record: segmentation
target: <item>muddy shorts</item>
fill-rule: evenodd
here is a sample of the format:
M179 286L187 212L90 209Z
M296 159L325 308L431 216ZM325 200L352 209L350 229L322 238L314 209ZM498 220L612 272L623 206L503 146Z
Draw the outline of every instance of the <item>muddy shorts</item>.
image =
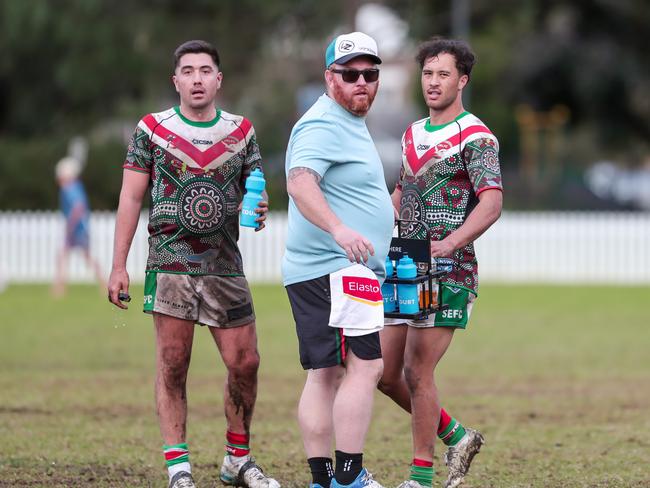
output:
M378 332L383 326L383 300L381 296L379 283L373 273L366 268L360 272L352 266L338 272L286 286L295 322L299 344L300 360L303 369L319 369L343 364L350 349L359 359L369 360L382 358Z
M238 327L254 321L255 317L250 290L246 279L242 276L191 275L153 272L148 271L145 278L144 301L143 312L148 313L155 312L209 326L221 328Z
M386 318L384 322L386 326L397 325L406 325L419 328L440 327L449 327L461 329L465 329L469 320L476 296L473 292L464 288L454 287L442 283L441 287L442 299L442 303L449 305L448 309L431 314L426 320L407 320L395 318Z

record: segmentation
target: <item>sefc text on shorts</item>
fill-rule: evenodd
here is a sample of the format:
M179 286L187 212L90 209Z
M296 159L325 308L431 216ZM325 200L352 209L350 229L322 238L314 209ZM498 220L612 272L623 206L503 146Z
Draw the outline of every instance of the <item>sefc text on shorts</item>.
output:
M365 360L378 359L382 357L379 338L379 334L376 330L366 334L358 332L354 335L346 335L344 327L330 326L332 314L332 297L330 275L326 275L314 279L292 284L286 287L295 322L299 345L300 361L302 366L305 370L326 368L344 364L350 350L359 358ZM344 300L344 296L337 296L334 300Z
M145 279L144 302L144 313L151 313L155 312L213 327L222 328L231 328L245 325L254 321L255 317L250 290L246 278L241 276L193 275L147 271Z

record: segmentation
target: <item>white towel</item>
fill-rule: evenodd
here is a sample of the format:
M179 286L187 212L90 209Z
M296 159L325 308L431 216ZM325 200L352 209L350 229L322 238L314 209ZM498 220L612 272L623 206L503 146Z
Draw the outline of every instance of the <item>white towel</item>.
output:
M355 264L330 274L331 308L329 326L343 329L343 335L348 336L361 336L380 331L384 324L383 300L379 281L373 271L360 264Z

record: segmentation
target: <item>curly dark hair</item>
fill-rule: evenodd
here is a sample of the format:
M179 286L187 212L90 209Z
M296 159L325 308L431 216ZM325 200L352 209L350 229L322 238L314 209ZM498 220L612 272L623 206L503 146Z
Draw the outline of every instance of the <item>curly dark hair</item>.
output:
M454 56L457 68L461 75L467 75L469 79L473 67L476 61L476 57L468 43L462 40L448 39L440 37L434 37L420 44L416 58L415 58L422 68L427 60L442 53L446 53Z
M191 53L205 53L211 56L216 66L219 68L220 64L220 58L217 49L211 44L202 40L191 40L185 42L176 48L174 55L174 71L177 67L181 57L186 54Z

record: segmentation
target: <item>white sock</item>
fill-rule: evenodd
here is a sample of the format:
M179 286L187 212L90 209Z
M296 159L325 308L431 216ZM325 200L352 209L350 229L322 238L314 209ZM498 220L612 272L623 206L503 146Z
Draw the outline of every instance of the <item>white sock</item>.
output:
M250 459L250 455L249 454L242 456L236 456L228 454L229 462L230 460L231 464L236 465L238 466L243 464L249 460Z
M173 476L179 472L184 471L190 473L191 473L191 466L189 462L183 462L168 467L168 471L169 479L173 478Z

